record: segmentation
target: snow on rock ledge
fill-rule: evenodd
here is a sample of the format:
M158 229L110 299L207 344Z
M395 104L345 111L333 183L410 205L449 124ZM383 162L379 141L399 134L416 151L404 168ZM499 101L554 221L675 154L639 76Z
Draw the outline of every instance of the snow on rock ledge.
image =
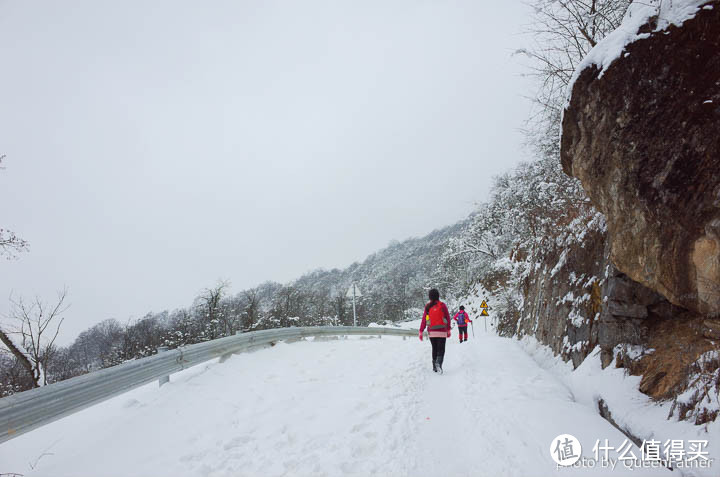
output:
M579 65L571 79L568 90L571 94L575 82L583 71L593 66L600 70L598 77L601 78L612 62L619 58L627 46L637 40L649 38L650 32L644 26L653 24L652 32L659 32L667 29L670 25L681 26L685 21L694 17L702 6L709 4L708 0L650 0L646 2L634 2L629 6L621 25L592 49Z

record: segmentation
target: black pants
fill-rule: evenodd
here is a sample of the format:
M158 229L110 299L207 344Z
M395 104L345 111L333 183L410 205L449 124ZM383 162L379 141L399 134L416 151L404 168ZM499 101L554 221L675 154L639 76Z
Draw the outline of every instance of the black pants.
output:
M468 337L467 328L468 328L467 325L465 326L458 326L459 337L460 341L466 341ZM463 337L464 335L464 339Z
M432 355L433 363L438 362L442 365L444 359L446 340L446 338L437 338L431 337L430 339L432 347Z

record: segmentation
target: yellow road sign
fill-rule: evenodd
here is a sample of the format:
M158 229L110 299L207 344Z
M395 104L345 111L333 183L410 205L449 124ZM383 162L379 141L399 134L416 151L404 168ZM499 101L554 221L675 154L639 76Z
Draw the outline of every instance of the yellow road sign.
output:
M488 311L487 313L487 309L483 309L481 315L482 316L489 316Z
M488 308L488 306L485 300L483 300L480 306L482 308Z

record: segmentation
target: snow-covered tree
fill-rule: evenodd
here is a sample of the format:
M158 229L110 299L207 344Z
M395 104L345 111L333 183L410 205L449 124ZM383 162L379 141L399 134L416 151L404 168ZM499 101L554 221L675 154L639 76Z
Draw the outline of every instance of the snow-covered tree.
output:
M224 297L229 286L229 282L221 280L214 287L204 289L196 298L196 305L201 319L204 323L205 335L207 339L212 339L229 334L234 329L235 325L232 321L232 317L227 316L221 304L222 298Z
M540 154L559 158L559 145L560 125L562 110L566 101L568 85L573 74L580 62L599 41L619 26L631 0L535 0L530 3L534 10L533 18L528 29L531 44L528 48L517 51L527 56L530 60L527 66L531 74L537 78L538 88L533 98L536 108L528 123L527 133L531 144Z

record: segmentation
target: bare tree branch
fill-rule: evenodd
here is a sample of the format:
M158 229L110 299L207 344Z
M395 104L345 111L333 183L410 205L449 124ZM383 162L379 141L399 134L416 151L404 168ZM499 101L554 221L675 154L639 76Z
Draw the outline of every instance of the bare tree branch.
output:
M45 371L56 350L55 343L64 319L63 315L70 306L66 303L67 293L66 288L58 292L57 300L48 308L45 303L37 296L30 304L21 297L17 299L10 297L11 309L10 317L17 322L17 330L8 332L3 332L0 338L31 374L36 388L47 384ZM21 342L15 342L10 338L10 334L18 334ZM12 347L5 342L15 343Z
M16 236L14 232L1 228L0 229L0 257L4 256L9 259L16 258L19 253L28 250L29 246L28 242ZM2 161L7 157L3 153L0 157L0 170L3 170Z

